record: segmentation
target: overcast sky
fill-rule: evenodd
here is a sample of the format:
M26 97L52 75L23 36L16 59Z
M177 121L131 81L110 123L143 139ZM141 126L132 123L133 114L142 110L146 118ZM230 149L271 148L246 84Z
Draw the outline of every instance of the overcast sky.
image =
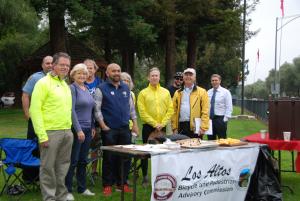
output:
M268 75L270 70L274 69L275 47L275 37L276 17L280 17L278 24L278 29L281 24L281 17L280 0L260 0L260 3L256 6L256 10L246 17L253 19L249 28L252 31L260 30L258 34L246 42L246 50L245 59L249 59L249 69L250 73L247 78L246 84L251 84L259 79L264 80ZM300 56L300 17L285 26L282 30L281 55L280 65L286 62L292 63L294 57ZM284 0L284 13L283 24L290 20L289 16L298 15L300 16L300 0ZM277 70L279 66L279 62L280 42L279 42L281 31L278 31L277 62ZM257 62L257 51L259 48L260 55L259 62Z

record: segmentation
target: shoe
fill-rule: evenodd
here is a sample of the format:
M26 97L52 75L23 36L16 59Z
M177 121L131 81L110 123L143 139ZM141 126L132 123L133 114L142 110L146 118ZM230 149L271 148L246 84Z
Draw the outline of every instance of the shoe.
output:
M73 195L71 194L73 193L68 193L67 196L66 200L69 201L74 201L75 199Z
M142 182L142 186L145 188L149 186L149 180L147 176L144 176Z
M82 195L89 196L93 196L96 194L92 192L88 189L87 189L82 193L80 194Z
M132 193L133 191L134 190L127 185L129 184L124 184L124 192L127 193ZM122 186L118 185L117 185L115 190L118 192L121 192L122 190Z
M110 186L107 186L103 187L103 195L106 196L111 196L112 194L112 187Z

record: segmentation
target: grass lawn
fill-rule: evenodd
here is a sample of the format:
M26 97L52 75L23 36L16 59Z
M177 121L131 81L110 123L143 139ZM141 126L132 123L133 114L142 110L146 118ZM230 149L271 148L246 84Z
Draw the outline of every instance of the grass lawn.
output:
M0 138L5 137L26 137L26 129L27 125L25 120L21 109L0 109ZM267 126L262 122L255 120L230 120L228 127L228 136L234 138L241 138L254 133L258 132L262 129L267 129ZM285 188L283 188L283 199L286 201L300 201L300 194L299 190L300 182L300 174L292 173L282 173L282 181L284 185L288 185L294 190L294 194L292 194ZM76 200L85 201L109 201L114 200L112 201L120 200L120 193L114 192L112 197L107 198L102 196L101 189L102 191L100 178L96 181L96 185L92 186L88 179L88 188L97 194L93 197L88 197L81 196L76 193L74 195ZM141 187L141 179L140 177L138 182L137 197L137 201L149 201L151 193L151 187L145 188ZM40 192L29 192L24 195L22 201L40 201L41 197ZM282 152L282 165L284 169L291 169L291 157L289 152ZM9 200L7 196L3 195L0 199L2 201L7 201ZM240 112L239 108L234 107L234 114L239 114ZM125 196L125 200L131 200L131 194ZM2 188L3 182L1 174L0 177L0 188Z

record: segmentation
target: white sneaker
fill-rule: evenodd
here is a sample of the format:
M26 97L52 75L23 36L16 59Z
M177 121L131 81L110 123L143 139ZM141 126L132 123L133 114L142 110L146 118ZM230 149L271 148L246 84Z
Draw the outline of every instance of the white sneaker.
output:
M67 195L67 199L65 200L70 201L74 201L75 199L73 195L71 194L73 193L68 193Z
M80 194L88 196L93 196L96 194L92 192L88 189L87 189L82 193Z

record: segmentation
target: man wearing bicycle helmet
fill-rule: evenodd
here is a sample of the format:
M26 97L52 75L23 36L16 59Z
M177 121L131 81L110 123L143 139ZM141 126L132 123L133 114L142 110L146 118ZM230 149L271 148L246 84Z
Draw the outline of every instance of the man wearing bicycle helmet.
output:
M176 72L173 77L174 77L174 80L172 85L168 87L168 88L169 91L171 96L172 98L176 90L180 88L183 82L183 76L182 72Z

